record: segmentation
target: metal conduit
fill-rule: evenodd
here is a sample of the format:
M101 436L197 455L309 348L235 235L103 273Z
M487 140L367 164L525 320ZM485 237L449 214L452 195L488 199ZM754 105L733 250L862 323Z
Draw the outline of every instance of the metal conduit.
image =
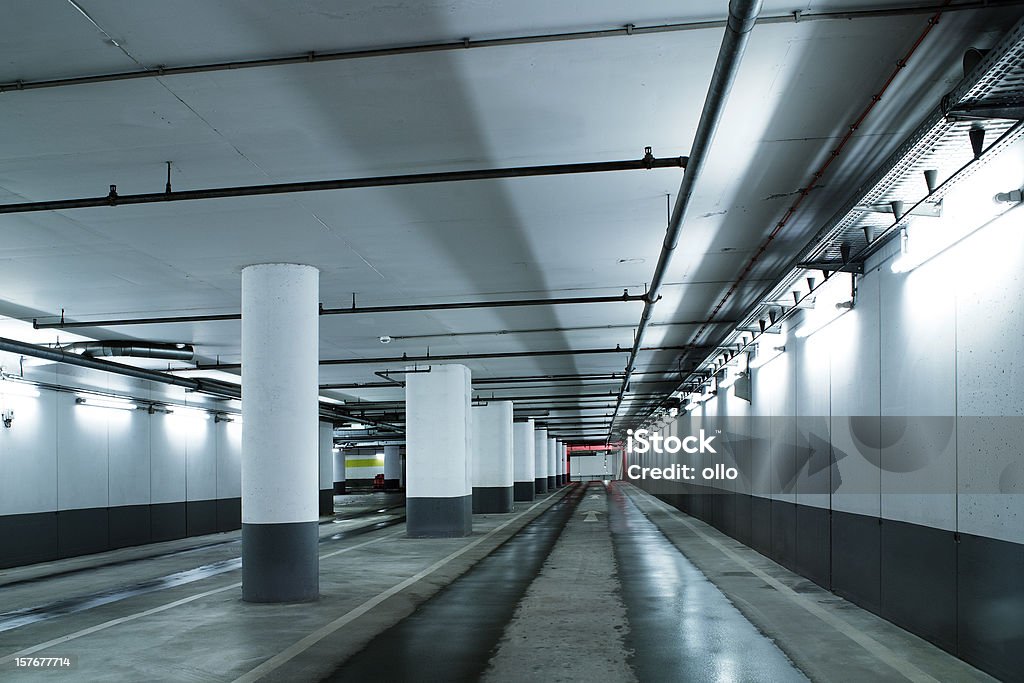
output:
M750 34L761 8L761 0L731 0L729 6L729 18L695 136L689 160L672 211L661 250L627 364L615 411L616 416L634 370L636 359L652 316L668 268L677 245L695 186L701 175L707 154L714 138Z
M392 56L547 43L725 28L726 20L710 20L637 26L630 24L607 29L514 36L477 40L472 39L359 50L313 51L285 56L181 66L162 65L135 71L30 81L13 81L0 84L0 94L108 82L281 66L375 58ZM938 5L906 5L850 11L794 12L757 18L757 24L780 24L835 20L886 18L933 12ZM1024 0L975 0L951 5L945 11L971 10L1024 5Z
M355 306L343 308L320 308L320 315L346 315L433 311L490 308L519 307L628 302L642 302L647 300L646 294L632 295L625 289L622 294L613 296L567 297L547 299L520 299L470 302L445 302L422 304L360 307ZM98 320L92 321L64 321L42 323L34 318L33 323L34 329L64 329L94 327L209 322L218 321L241 320L241 313L217 314Z
M340 179L223 187L192 190L119 195L112 184L108 196L0 204L0 214L11 214L186 201L361 188L398 186L493 179L562 175L662 168L686 168L686 157L655 158L648 146L642 159L604 162L596 162L440 172Z

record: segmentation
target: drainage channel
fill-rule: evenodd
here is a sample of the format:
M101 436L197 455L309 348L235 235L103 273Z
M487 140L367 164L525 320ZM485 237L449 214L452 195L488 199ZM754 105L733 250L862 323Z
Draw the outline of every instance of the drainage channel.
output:
M643 683L663 681L764 681L783 682L808 680L773 642L748 621L718 589L692 564L616 485L612 483L609 522L630 629L625 643L632 651L629 664Z
M468 571L424 603L413 613L376 637L361 651L355 654L324 680L331 681L386 681L419 680L457 681L478 680L484 670L518 604L541 568L583 495L586 487L574 485L568 493Z

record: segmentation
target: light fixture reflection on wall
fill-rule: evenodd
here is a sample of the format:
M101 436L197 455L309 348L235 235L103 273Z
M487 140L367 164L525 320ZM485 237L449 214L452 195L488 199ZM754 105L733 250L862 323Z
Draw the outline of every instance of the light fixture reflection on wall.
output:
M0 394L23 397L33 398L37 398L41 395L39 390L30 384L26 384L11 380L5 377L3 382L0 382Z

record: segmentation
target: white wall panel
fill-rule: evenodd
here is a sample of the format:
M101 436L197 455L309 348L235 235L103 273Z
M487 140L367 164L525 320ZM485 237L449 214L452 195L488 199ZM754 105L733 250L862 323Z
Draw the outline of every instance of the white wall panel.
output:
M39 397L3 396L3 408L14 410L14 421L11 428L0 427L0 515L51 511L57 508L57 454L55 413L58 394L43 390Z
M108 506L108 420L116 430L126 429L133 416L129 411L79 405L75 403L75 394L58 393L57 400L58 509L76 509Z
M830 507L831 481L831 439L829 430L830 410L830 354L832 330L829 325L807 337L791 339L789 343L797 360L795 366L796 447L795 452L797 473L795 486L798 504L822 508Z
M181 501L185 500L186 488L186 437L175 425L171 415L157 413L152 417L150 435L152 472L151 477L151 496L153 504Z
M947 271L932 261L907 274L894 274L886 265L879 269L880 281L881 398L882 426L882 515L886 518L952 530L956 528L955 343L955 287Z
M151 465L150 454L150 427L151 417L148 412L139 410L127 414L130 418L126 420L114 419L108 421L109 493L109 502L111 506L149 504L151 499L150 490Z
M217 498L236 498L241 496L241 438L242 424L238 420L231 422L221 422L216 425L217 459Z
M836 510L873 516L881 515L880 429L879 425L880 395L879 279L876 273L870 273L859 281L857 307L831 324L828 329L830 340L830 432L834 459L832 508Z
M180 410L171 415L171 421L176 424L179 431L184 434L186 441L186 500L192 501L215 499L217 494L217 477L216 444L213 419L204 413L188 410Z

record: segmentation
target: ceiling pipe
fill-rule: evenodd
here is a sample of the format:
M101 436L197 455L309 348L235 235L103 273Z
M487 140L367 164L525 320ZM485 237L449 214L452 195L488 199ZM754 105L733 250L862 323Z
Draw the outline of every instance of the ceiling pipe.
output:
M594 30L510 36L476 40L471 39L358 50L312 51L284 56L180 66L159 66L132 71L30 81L20 80L0 84L0 94L99 83L217 72L290 65L295 65L453 51L458 52L474 49L667 33L725 28L726 23L723 19L648 25L627 25ZM802 11L759 17L757 24L788 24L820 21L883 18L920 14L934 11L939 6L931 5L906 5L847 11ZM986 9L1024 4L1021 0L974 0L950 5L945 11Z
M727 25L696 132L690 155L668 224L665 237L655 270L627 364L615 411L616 417L634 371L636 359L652 317L666 273L677 245L695 186L701 175L709 149L713 141L751 31L761 8L761 0L730 0Z
M319 361L320 366L359 365L371 365L427 363L446 361L544 357L572 355L593 355L627 353L627 349L617 347L613 348L577 349L484 353L452 354L435 355L357 358L325 359ZM228 364L200 364L185 370L237 370L241 368L241 363L232 363ZM683 347L669 346L665 347L646 347L638 351L682 350L693 348L688 346Z
M425 312L449 310L588 304L620 303L625 302L643 302L647 300L646 294L630 295L627 288L619 296L566 297L546 299L521 299L469 302L445 302L422 304L362 307L330 308L319 307L319 315L348 315L415 312ZM66 321L62 318L59 322L40 323L37 318L33 320L34 329L66 329L77 328L188 323L241 320L241 313L183 316L172 316L84 321Z
M89 357L127 357L185 361L192 361L194 357L194 347L190 344L184 344L138 341L98 341L96 342L76 342L62 346L63 350Z
M650 147L646 147L643 159L500 168L396 175L211 188L195 190L173 191L125 195L118 195L116 185L110 185L109 195L97 197L25 202L0 205L0 214L13 214L173 202L348 189L413 185L497 179L595 173L662 168L686 168L686 157L655 158Z
M182 387L187 390L229 399L241 399L241 386L216 380L182 377L163 372L138 368L74 353L61 348L51 348L0 337L0 351L134 378L141 380ZM320 416L330 419L347 420L398 430L396 426L386 423L352 416L340 411L330 403L320 403Z

